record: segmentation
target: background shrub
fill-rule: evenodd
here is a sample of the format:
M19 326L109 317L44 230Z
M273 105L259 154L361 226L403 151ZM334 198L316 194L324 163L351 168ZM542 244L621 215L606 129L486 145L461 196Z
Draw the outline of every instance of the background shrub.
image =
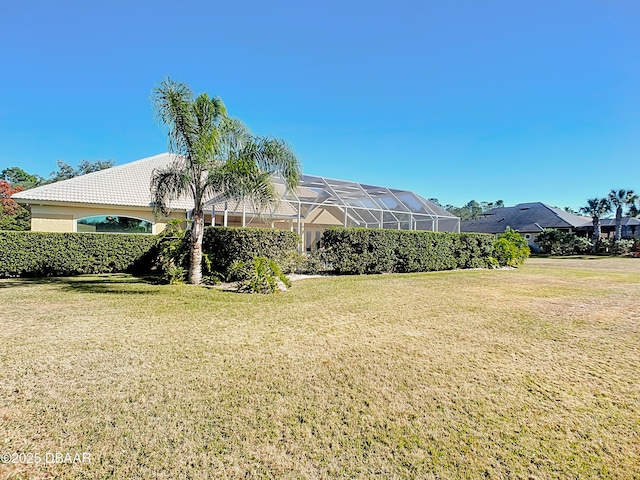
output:
M0 277L17 276L60 276L86 274L121 272L132 272L141 273L149 271L153 259L157 256L157 238L150 235L128 234L61 233L0 231Z
M324 231L322 255L324 262L337 273L346 274L356 274L394 272L417 272L443 270L458 268L482 268L488 266L494 253L493 245L494 235L470 233L456 233L333 227Z
M567 232L551 228L546 228L537 237L535 242L539 247L541 253L551 255L563 255L582 254L587 253L593 249L593 244L585 237L580 237L572 232Z
M526 239L520 235L517 231L508 226L505 232L497 236L493 246L494 248L494 257L500 266L507 266L516 267L522 265L526 259L530 254L530 250Z

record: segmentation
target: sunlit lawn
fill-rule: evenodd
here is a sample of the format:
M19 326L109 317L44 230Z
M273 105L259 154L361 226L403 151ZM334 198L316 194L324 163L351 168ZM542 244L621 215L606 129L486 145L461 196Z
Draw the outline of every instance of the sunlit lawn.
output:
M309 279L297 282L289 292L271 296L246 295L188 286L159 286L122 275L46 280L0 280L0 453L40 454L41 464L0 464L0 477L171 478L373 478L640 478L640 259L559 260L531 259L523 269ZM44 465L46 452L89 453L91 461Z

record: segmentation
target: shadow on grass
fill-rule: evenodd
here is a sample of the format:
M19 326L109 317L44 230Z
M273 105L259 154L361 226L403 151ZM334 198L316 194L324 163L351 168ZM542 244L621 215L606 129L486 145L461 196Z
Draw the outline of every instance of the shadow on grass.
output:
M154 276L148 276L136 277L125 274L100 274L98 275L83 275L75 277L55 277L21 278L0 279L0 288L6 288L21 287L33 285L48 285L57 287L67 291L72 291L84 293L115 294L130 294L134 295L147 294L155 295L161 292L157 289L147 287L161 285L161 278Z

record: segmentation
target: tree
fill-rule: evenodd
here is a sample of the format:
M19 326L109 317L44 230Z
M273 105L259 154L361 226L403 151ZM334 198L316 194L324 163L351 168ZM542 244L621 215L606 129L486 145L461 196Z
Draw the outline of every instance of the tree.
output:
M580 208L580 212L589 216L592 218L593 226L593 232L592 239L594 244L594 248L601 236L601 227L600 218L611 211L611 204L608 198L593 198L587 200L587 204Z
M28 230L30 227L30 211L26 208L16 202L10 196L25 189L21 186L13 186L5 180L0 180L0 230Z
M633 190L618 189L620 190L612 189L608 195L608 199L612 207L615 207L615 233L614 240L621 240L623 207L628 206L634 206L637 198Z
M204 93L195 98L189 86L166 77L152 90L152 100L157 119L167 129L169 149L176 156L170 165L155 170L150 183L156 214L169 215L171 201L183 196L190 198L195 203L190 215L189 266L188 282L194 284L202 283L202 244L204 225L204 203L215 194L221 198L250 200L259 211L271 205L275 205L279 199L271 175L278 172L291 190L297 186L300 175L300 165L297 157L283 140L261 137L254 137L240 121L229 118L222 100Z
M52 183L95 172L113 167L115 163L111 160L97 160L93 162L85 160L81 160L77 169L62 160L57 160L58 170L51 172L50 176L46 183Z
M7 181L9 183L14 187L22 186L24 190L36 187L44 183L45 179L39 175L33 175L26 172L22 169L18 167L12 167L4 169L0 173L0 178Z
M451 213L461 218L461 220L475 220L483 213L488 210L494 208L501 208L505 206L503 200L498 200L494 202L483 202L479 203L475 200L471 200L462 207L457 207L453 205L445 205L444 208Z
M14 194L24 190L24 188L20 186L14 188L10 183L5 180L0 180L0 203L2 207L2 214L12 215L16 212L20 205L10 197Z

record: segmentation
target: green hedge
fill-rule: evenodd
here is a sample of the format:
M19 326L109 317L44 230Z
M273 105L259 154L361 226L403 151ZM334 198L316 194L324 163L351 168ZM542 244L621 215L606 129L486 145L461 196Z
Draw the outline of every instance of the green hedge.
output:
M280 263L287 255L296 250L299 240L299 236L293 232L282 230L259 228L209 227L204 229L203 246L203 253L207 254L211 262L211 270L226 277L229 273L230 268L234 261L251 262L254 257L264 257L275 260Z
M82 274L104 273L147 270L151 265L151 259L155 256L154 251L157 241L156 236L133 234L56 233L0 231L0 277L17 276L62 276Z
M492 263L494 235L470 233L450 233L422 231L385 230L375 229L331 227L323 233L324 259L337 274L361 274L395 272L419 272L445 270L459 268L484 268Z

